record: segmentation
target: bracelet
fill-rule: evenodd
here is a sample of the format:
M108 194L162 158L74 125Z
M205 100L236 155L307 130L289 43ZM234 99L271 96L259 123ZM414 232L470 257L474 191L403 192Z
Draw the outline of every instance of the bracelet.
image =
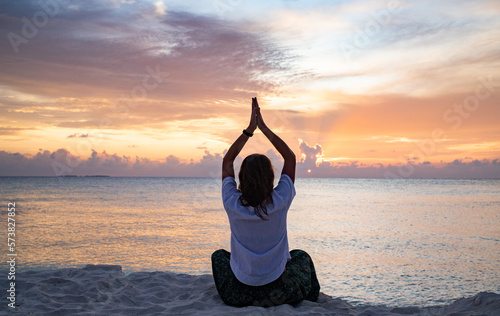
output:
M251 133L247 132L244 128L243 133L244 134L249 137L252 137L253 135L253 133Z

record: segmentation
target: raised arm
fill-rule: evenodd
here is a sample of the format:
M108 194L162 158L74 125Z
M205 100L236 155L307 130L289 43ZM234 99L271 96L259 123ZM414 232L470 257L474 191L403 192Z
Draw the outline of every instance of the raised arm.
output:
M244 133L242 133L231 146L225 155L223 159L222 168L222 180L229 176L235 177L233 162L240 152L248 140L249 136ZM257 108L258 106L256 100L252 99L252 108L251 117L249 125L245 130L248 134L253 134L253 133L257 127Z
M284 165L282 170L282 174L287 174L291 179L294 183L295 176L296 162L296 158L294 153L283 140L268 128L263 119L257 101L255 97L253 100L256 104L257 118L257 125L263 133L270 141L279 153L280 153L284 160Z

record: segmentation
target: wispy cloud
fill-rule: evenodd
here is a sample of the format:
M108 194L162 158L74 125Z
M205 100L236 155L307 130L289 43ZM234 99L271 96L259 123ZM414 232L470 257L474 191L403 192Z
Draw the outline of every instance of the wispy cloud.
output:
M53 97L67 96L84 98L95 97L115 97L130 91L144 75L147 65L154 68L157 64L161 71L170 75L162 87L151 92L149 97L173 100L193 100L193 85L197 86L196 99L214 100L224 91L227 98L227 91L271 91L275 83L264 79L273 72L278 76L295 76L289 65L294 57L272 44L265 33L250 33L234 22L224 22L215 18L198 16L185 12L172 11L164 18L145 18L144 8L136 4L134 10L125 6L112 10L102 4L96 7L80 4L78 9L61 12L40 32L35 40L29 42L29 48L21 54L13 54L11 45L3 45L0 54L5 64L2 75L2 83L23 91ZM16 10L8 6L0 19L0 33L5 40L12 29L10 14ZM234 92L232 98L250 95ZM30 10L18 4L15 9ZM28 2L25 7L32 5Z
M167 7L163 0L159 0L159 1L154 2L155 12L159 15L165 15L166 13Z
M89 137L89 134L88 133L84 134L79 134L75 133L75 134L68 135L67 138L73 138L77 137L81 138L85 138Z

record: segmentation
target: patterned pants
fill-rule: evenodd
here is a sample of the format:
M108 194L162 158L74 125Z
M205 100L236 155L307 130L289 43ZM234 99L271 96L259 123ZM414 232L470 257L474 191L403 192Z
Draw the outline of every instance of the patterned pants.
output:
M265 307L283 304L296 304L303 300L317 301L319 295L320 287L311 257L305 251L299 250L290 250L291 260L287 262L285 272L276 280L263 286L250 286L242 283L236 278L231 269L230 264L230 252L221 249L214 252L211 256L213 276L217 290L224 303L231 306L247 306L252 305Z

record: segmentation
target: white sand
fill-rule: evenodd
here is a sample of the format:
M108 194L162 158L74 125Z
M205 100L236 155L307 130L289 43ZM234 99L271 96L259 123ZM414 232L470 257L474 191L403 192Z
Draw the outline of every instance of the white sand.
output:
M341 299L331 297L321 293L318 302L303 301L295 307L288 305L267 308L259 307L238 308L226 306L218 296L211 275L196 276L166 272L140 272L124 274L120 266L98 265L89 265L82 269L68 269L19 272L16 278L16 309L8 308L3 302L0 308L0 314L18 313L24 315L30 314L41 315L212 315L352 315L458 315L500 315L500 294L488 293L480 293L473 297L460 299L448 306L419 309L415 307L399 308L373 307L356 308Z

